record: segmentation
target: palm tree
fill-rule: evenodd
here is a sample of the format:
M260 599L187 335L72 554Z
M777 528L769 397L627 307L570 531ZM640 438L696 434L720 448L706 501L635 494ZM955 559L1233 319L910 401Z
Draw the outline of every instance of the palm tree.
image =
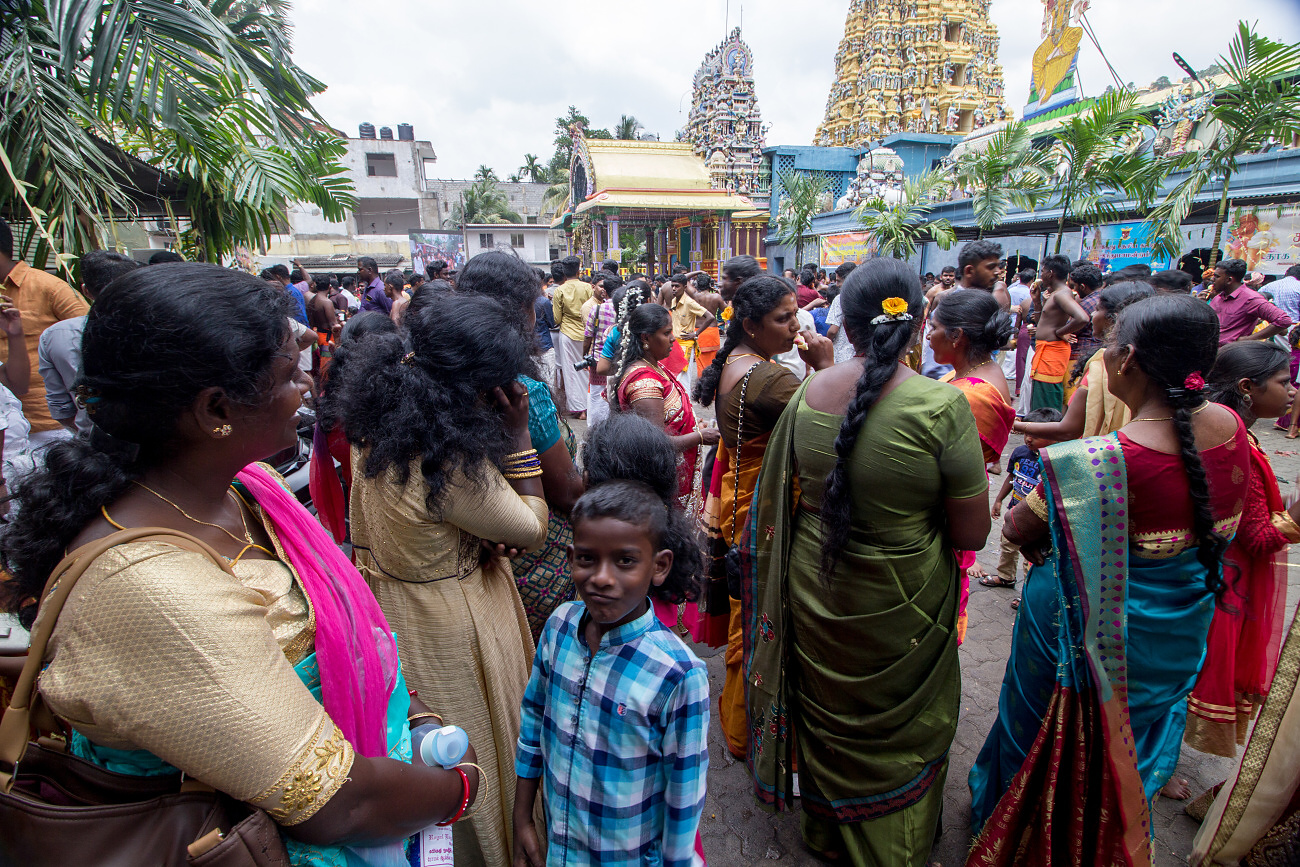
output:
M812 220L822 209L822 199L830 192L831 178L822 172L811 173L786 170L777 173L783 190L777 217L777 232L779 243L794 246L796 261L802 265L804 253L810 237Z
M548 183L546 166L541 163L537 155L529 153L524 154L524 163L517 172L522 177L527 177L531 182L538 183Z
M1032 211L1040 204L1048 190L1051 170L1045 154L1034 148L1028 127L1024 122L1013 121L992 136L983 150L965 153L958 158L952 168L954 180L958 185L974 189L972 201L975 222L981 233L994 230L1005 220L1012 204L1025 211Z
M318 203L327 218L341 219L354 202L340 162L341 144L309 102L325 86L292 63L286 6L278 0L242 2L183 0L151 5L123 0L35 0L0 5L0 29L8 42L0 59L0 150L6 155L0 180L0 210L27 216L17 227L16 252L43 266L51 255L70 257L96 247L110 220L133 217L129 183L112 149L115 145L177 177L186 191L191 223L188 239L199 255L213 260L239 243L266 244L292 199Z
M621 140L634 140L638 139L638 133L645 127L633 116L625 115L621 115L620 120L614 131L614 138Z
M1142 129L1149 124L1137 102L1137 94L1128 89L1114 89L1102 95L1090 109L1072 116L1053 131L1054 142L1047 157L1060 159L1051 183L1050 198L1062 211L1058 219L1055 252L1059 254L1067 221L1084 226L1116 220L1120 213L1118 205L1125 196L1135 201L1138 208L1143 209L1149 205L1170 167L1169 161L1162 161L1130 143L1140 142Z
M474 181L484 181L497 182L499 179L494 169L489 167L482 163L475 172L474 177Z
M1213 141L1206 148L1182 157L1179 167L1190 169L1189 173L1148 216L1155 249L1164 255L1175 257L1181 252L1180 229L1197 196L1208 183L1218 178L1222 186L1211 251L1211 265L1217 262L1231 179L1238 169L1238 160L1242 155L1260 151L1275 140L1288 142L1300 134L1300 93L1290 79L1300 66L1300 43L1283 44L1259 35L1246 22L1242 22L1226 56L1218 63L1231 80L1217 91L1202 123L1216 123L1218 128Z
M558 168L550 173L551 184L544 194L541 206L543 213L557 213L564 210L569 204L571 195L570 182L570 171L566 168Z
M479 179L463 192L458 203L453 205L450 217L446 222L449 227L460 228L468 224L506 224L523 222L519 214L510 209L506 195L498 189L492 180Z
M875 241L878 253L900 259L910 258L924 239L932 240L943 250L949 249L955 242L955 231L947 219L929 220L928 216L948 187L949 180L939 171L930 171L905 182L901 198L892 202L878 196L863 201L855 211L855 216L865 231Z

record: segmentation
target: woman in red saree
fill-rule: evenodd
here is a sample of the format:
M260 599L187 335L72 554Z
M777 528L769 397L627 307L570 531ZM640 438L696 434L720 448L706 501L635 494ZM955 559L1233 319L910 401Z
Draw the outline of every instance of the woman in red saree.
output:
M1015 410L1011 404L1009 388L1001 368L992 358L992 354L1011 338L1012 320L990 293L981 290L967 289L944 294L932 315L929 341L938 363L952 365L954 370L942 378L960 389L970 405L979 433L986 467L998 467L1015 419ZM959 642L964 640L968 619L969 579L974 578L989 586L1000 586L1001 578L987 575L977 564L975 551L959 551L958 564L963 571L957 628Z
M1271 685L1279 653L1286 591L1286 545L1300 539L1300 530L1290 512L1284 511L1282 497L1266 452L1249 431L1251 470L1241 525L1225 556L1225 591L1222 604L1216 608L1209 632L1207 655L1191 695L1185 741L1199 751L1233 758ZM1290 354L1270 342L1252 341L1232 344L1222 349L1208 378L1207 397L1239 413L1248 430L1257 419L1275 419L1283 414L1295 393L1290 383Z

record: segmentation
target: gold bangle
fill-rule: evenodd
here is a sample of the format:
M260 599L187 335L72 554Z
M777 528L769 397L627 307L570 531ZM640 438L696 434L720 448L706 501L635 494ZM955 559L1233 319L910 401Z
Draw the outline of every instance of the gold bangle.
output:
M445 725L443 718L439 714L429 711L424 712L419 712L411 715L407 718L408 722L408 726L418 720L428 718L432 718L436 719L440 727Z
M536 449L532 448L504 456L505 461L514 458L520 458L532 455L537 455Z
M1271 521L1276 531L1285 537L1291 543L1300 542L1300 526L1291 516L1289 511L1282 510L1271 513Z
M479 782L479 787L472 804L461 817L462 820L472 817L477 811L479 806L482 802L482 798L483 792L488 783L486 775L482 768L475 763L463 761L455 766L457 768L472 767L478 772Z
M544 472L540 469L530 471L514 472L506 472L502 474L508 480L520 480L542 476Z

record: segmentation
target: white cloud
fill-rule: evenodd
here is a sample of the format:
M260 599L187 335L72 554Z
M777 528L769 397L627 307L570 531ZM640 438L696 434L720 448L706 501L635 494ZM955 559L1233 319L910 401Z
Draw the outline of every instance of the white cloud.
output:
M553 151L553 119L573 103L599 127L612 127L622 114L634 115L651 131L671 140L689 111L691 79L704 54L726 35L726 0L612 0L425 2L421 0L299 0L294 10L296 61L330 87L315 103L330 123L354 136L359 122L393 126L406 121L435 146L438 176L464 178L483 162L503 176L518 168L526 151L547 160ZM754 52L757 94L772 144L808 144L823 114L848 0L804 0L800 3L754 0L744 8L744 36ZM1089 19L1120 79L1142 86L1165 74L1175 81L1182 75L1169 56L1177 50L1197 69L1206 67L1228 48L1241 7L1176 0L1094 0ZM1041 0L993 0L991 12L999 31L1009 105L1018 113L1028 94L1030 59L1040 39ZM1253 0L1247 5L1261 32L1278 40L1300 41L1300 6L1293 0ZM1084 39L1079 72L1086 95L1096 95L1113 81L1094 45ZM739 24L740 2L730 2L730 26Z

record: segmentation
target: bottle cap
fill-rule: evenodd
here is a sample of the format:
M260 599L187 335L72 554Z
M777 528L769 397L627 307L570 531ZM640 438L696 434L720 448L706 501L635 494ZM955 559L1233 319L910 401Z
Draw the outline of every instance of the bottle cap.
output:
M427 766L439 766L450 769L462 761L469 747L468 734L458 726L449 725L438 729L424 739L420 747L421 758Z

